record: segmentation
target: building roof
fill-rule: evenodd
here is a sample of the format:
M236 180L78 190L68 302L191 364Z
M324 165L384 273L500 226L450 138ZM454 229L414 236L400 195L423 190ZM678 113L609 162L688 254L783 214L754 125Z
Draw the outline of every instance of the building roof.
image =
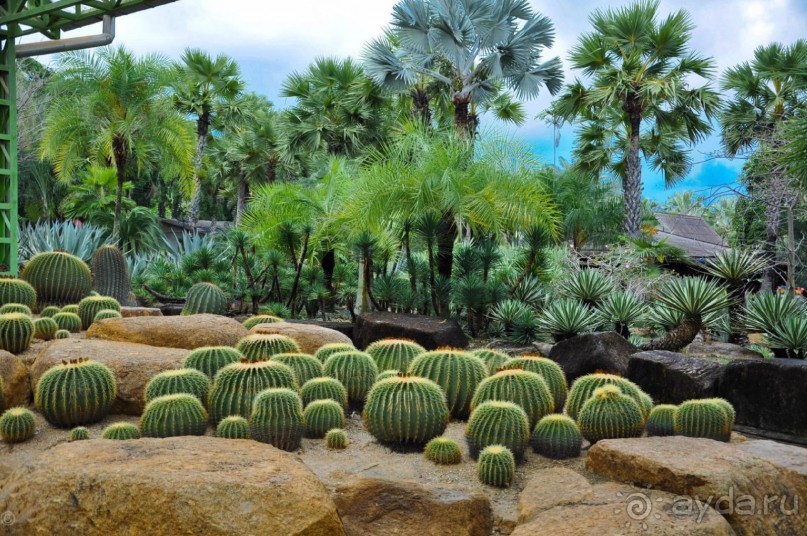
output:
M708 258L713 257L728 247L726 243L702 217L677 214L659 213L654 214L659 222L654 238L659 241L666 239L667 244L681 249L691 258Z

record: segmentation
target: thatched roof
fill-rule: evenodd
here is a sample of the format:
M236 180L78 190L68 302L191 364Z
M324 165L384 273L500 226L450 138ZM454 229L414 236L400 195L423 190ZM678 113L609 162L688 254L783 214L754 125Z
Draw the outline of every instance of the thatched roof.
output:
M654 239L659 240L666 239L667 244L681 249L691 258L711 258L728 247L726 243L702 217L674 214L654 213L659 223Z

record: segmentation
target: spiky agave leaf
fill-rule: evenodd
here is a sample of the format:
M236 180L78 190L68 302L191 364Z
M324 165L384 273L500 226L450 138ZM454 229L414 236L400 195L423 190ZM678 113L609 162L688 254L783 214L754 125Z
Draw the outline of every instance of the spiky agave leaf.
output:
M595 328L597 324L596 316L587 305L573 299L565 298L550 304L543 312L540 319L542 329L553 336L556 341L564 340Z
M775 333L778 326L787 318L807 314L806 308L800 300L789 294L780 295L769 292L764 292L751 297L746 304L742 319L745 328L751 332L761 332L769 334Z
M770 343L772 347L786 349L790 357L795 357L801 359L807 358L807 317L803 316L791 316L783 319L770 336Z
M562 290L564 294L581 302L591 307L595 307L601 303L613 290L613 285L612 281L598 270L590 269L586 269L580 271L570 279L562 283Z
M609 295L603 300L599 307L597 312L602 322L616 325L617 331L622 327L627 328L641 321L644 317L647 311L647 307L645 303L638 298L635 294L627 291L621 291Z
M708 261L706 265L705 270L710 274L725 281L730 285L737 285L742 283L763 271L767 267L767 262L756 253L737 249L728 249L718 253L715 258Z
M721 286L711 281L698 277L684 277L671 280L665 285L655 298L657 303L683 314L686 320L702 323L713 314L720 313L730 305L731 301L725 289Z

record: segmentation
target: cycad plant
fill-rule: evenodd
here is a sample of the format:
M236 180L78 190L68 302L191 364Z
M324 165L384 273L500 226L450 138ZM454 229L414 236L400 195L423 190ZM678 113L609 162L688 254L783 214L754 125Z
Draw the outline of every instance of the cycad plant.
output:
M597 312L602 322L613 325L615 331L627 339L630 337L630 327L643 319L646 313L647 308L644 302L638 298L635 294L627 291L621 291L615 293L609 294L600 304Z
M581 333L589 331L595 328L597 324L596 315L588 306L574 299L564 298L551 303L542 313L539 320L541 329L552 336L558 342L571 338Z
M742 316L743 325L750 332L759 332L772 335L786 318L807 314L807 307L803 304L803 300L789 294L776 294L769 292L763 292L749 298Z

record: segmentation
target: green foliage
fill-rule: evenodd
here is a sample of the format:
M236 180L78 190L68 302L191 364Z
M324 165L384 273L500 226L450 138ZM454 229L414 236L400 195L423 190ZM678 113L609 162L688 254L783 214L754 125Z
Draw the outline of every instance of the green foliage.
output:
M65 330L71 333L79 333L81 330L81 319L78 314L67 312L60 312L53 316L53 320L57 323L58 328L61 330Z
M615 331L627 339L630 335L630 328L643 320L647 310L646 304L634 294L627 291L610 292L601 302L598 307L597 313L602 323L606 324L613 325Z
M518 367L526 371L535 373L539 375L543 378L552 394L554 402L554 411L561 411L565 404L568 390L567 382L565 374L562 369L555 361L538 355L526 354L508 360L504 366L508 368Z
M117 312L121 311L120 303L114 298L102 296L90 296L81 300L78 305L78 314L81 320L81 325L83 330L88 329L94 321L96 315L103 310L113 310Z
M486 365L488 369L488 374L492 375L510 359L509 355L503 352L491 349L479 349L471 352L475 356L480 358Z
M390 370L396 370L400 372L406 372L414 359L418 356L426 351L423 347L413 341L400 339L385 339L371 343L365 350L374 359L379 370L383 371Z
M325 444L327 449L341 450L347 448L348 442L347 436L344 430L340 429L332 429L327 432L325 436Z
M0 315L12 313L17 313L25 315L31 317L32 315L31 309L28 306L17 303L6 303L0 307Z
M34 328L33 337L43 340L50 340L54 338L59 328L56 321L48 317L42 317L34 320L33 324Z
M714 258L710 259L706 264L705 270L711 275L724 281L729 285L733 287L742 286L766 268L766 261L754 252L737 249L726 249L717 253Z
M263 361L268 360L277 354L292 353L301 353L301 349L295 340L287 336L276 334L252 334L240 340L236 346L237 350L242 353L245 358L251 361Z
M34 333L34 324L30 316L20 313L8 313L0 315L0 349L16 354L22 353L30 346Z
M589 307L594 308L598 307L602 302L613 290L613 282L605 275L601 271L594 269L585 269L576 273L572 277L561 284L561 291L566 295L581 302Z
M544 310L539 319L541 329L553 336L556 343L573 337L581 333L589 331L596 327L596 317L589 307L577 300L568 298L563 298L553 302Z
M330 399L340 404L343 408L347 408L348 402L348 395L347 391L340 381L334 378L328 377L317 377L306 381L302 386L300 393L303 405L307 407L312 401Z
M154 437L161 438L188 435L205 435L208 415L199 399L190 394L180 393L157 397L147 403L140 420L140 430L143 437Z
M194 350L189 353L184 360L183 367L188 368L194 368L202 372L212 381L220 369L228 365L241 361L244 357L239 351L231 347L225 346L219 346L217 347L201 347Z
M582 440L580 431L574 420L566 416L558 414L546 415L539 421L534 430L531 439L532 448L536 453L549 458L556 459L576 458L580 455Z
M318 360L324 364L328 357L335 353L347 351L353 351L357 349L352 344L344 343L329 343L322 346L316 351L315 356Z
M37 295L34 287L25 281L18 279L6 277L0 277L0 305L3 305L12 303L26 305L29 309L35 307Z
M292 389L296 387L293 372L288 366L270 361L261 362L241 362L228 365L220 369L216 375L209 397L209 408L211 420L215 425L223 418L234 415L239 415L245 418L249 418L252 408L252 403L255 397L259 392L269 388L287 388Z
M47 370L41 377L36 387L34 399L36 406L48 422L55 426L64 428L79 425L91 424L100 421L108 414L117 393L116 381L112 371L103 364L84 358L66 361Z
M35 433L35 419L33 413L25 407L16 407L6 410L0 417L0 438L7 443L18 443L26 441L32 438Z
M231 439L249 439L250 435L248 422L243 416L229 416L220 421L216 429L216 436L220 438Z
M743 323L746 329L751 332L762 332L770 335L775 333L777 329L786 318L797 317L807 314L807 309L800 299L789 294L776 294L769 292L763 292L750 297L746 305L743 316Z
M70 435L69 441L86 440L90 439L89 432L88 428L81 426L79 426L72 429Z
M71 220L60 222L48 221L20 226L20 248L19 255L21 262L27 262L39 253L59 251L74 255L86 262L90 261L93 254L98 248L112 241L107 230L85 222L80 224ZM48 172L46 180L53 182L52 175Z
M116 440L131 440L140 438L140 431L136 425L126 422L117 422L111 424L104 429L101 436L103 439Z
M490 401L481 404L475 408L468 421L465 434L472 456L476 457L481 450L490 445L502 445L508 448L517 459L521 459L530 438L530 430L528 417L521 407L511 402L495 401Z
M698 277L683 277L670 280L654 298L656 303L682 313L685 319L701 324L712 315L720 313L729 306L731 302L726 290L714 282Z
M294 373L297 384L301 386L313 378L321 377L324 373L323 366L314 356L302 353L282 353L273 355L271 359L276 362L282 363L290 367Z
M454 441L446 437L436 437L428 442L424 450L424 454L426 459L438 465L455 465L461 463L462 459L462 455L459 445Z
M32 285L36 291L38 308L42 308L49 304L62 305L78 302L89 294L92 289L91 275L89 267L79 258L64 252L47 252L37 254L26 263L19 277Z
M185 305L182 311L182 315L205 314L211 314L224 315L227 311L229 300L226 295L219 287L212 283L206 282L200 282L192 286L187 292Z
M262 324L274 323L283 321L283 319L277 316L264 314L253 316L247 319L242 323L245 328L249 330L257 325Z
M121 304L128 304L131 290L130 276L125 257L119 248L115 246L107 245L101 247L94 253L91 263L93 278L93 288L102 296L108 296L113 298Z
M303 418L303 410L300 398L294 390L285 388L270 388L260 392L255 398L249 424L251 439L270 444L282 450L291 451L298 449L304 431Z
M51 318L60 312L62 312L60 308L56 306L50 306L43 308L40 312L41 317Z
M470 353L461 350L451 349L440 349L423 353L412 362L409 368L409 373L432 380L444 391L451 416L460 419L466 419L470 413L472 397L478 385L487 375L487 368L482 360Z
M779 348L784 349L789 357L801 359L807 358L807 316L795 316L793 317L787 317L781 320L778 325L770 336L770 345L774 348Z
M121 313L115 310L111 309L103 309L98 312L95 316L93 320L94 323L102 320L114 318L120 318L122 317Z
M627 379L616 375L604 373L595 373L579 377L573 384L569 392L565 408L567 415L574 419L578 419L578 415L584 405L593 395L598 388L608 385L616 385L622 393L634 399L644 417L648 415L652 408L652 400L648 408L648 401L642 390L634 383Z
M210 380L204 373L194 368L183 368L181 369L163 371L152 377L146 386L144 394L144 398L146 403L158 397L174 394L184 393L193 395L205 404L207 400L210 387Z
M634 399L622 393L618 385L610 384L596 389L592 397L585 402L580 410L578 417L578 422L582 435L592 444L604 439L639 437L643 434L645 419L638 405Z
M498 487L508 487L514 478L516 465L514 455L506 446L495 444L490 445L483 449L479 456L478 465L478 477L481 483L489 486Z
M701 400L690 400L683 403L678 407L674 415L674 434L690 437L707 438L726 442L730 440L733 423L733 407L731 415L724 402L719 402L714 399L705 399Z
M378 370L374 360L369 354L355 350L335 353L326 359L324 366L324 374L340 381L347 391L349 400L356 403L362 403L375 382Z
M315 438L323 438L329 430L336 428L343 428L345 425L345 417L343 408L341 404L331 399L322 399L320 400L315 400L306 405L303 414L303 418L306 437Z
M661 404L654 407L647 418L646 429L648 436L670 436L675 435L674 426L674 416L678 406L667 404Z
M65 329L58 329L54 336L55 339L66 339L70 338L70 331L69 331Z
M530 429L532 429L540 419L554 411L554 400L547 384L540 375L517 368L500 371L479 383L472 400L471 411L482 403L493 400L513 402L523 409L528 416Z

